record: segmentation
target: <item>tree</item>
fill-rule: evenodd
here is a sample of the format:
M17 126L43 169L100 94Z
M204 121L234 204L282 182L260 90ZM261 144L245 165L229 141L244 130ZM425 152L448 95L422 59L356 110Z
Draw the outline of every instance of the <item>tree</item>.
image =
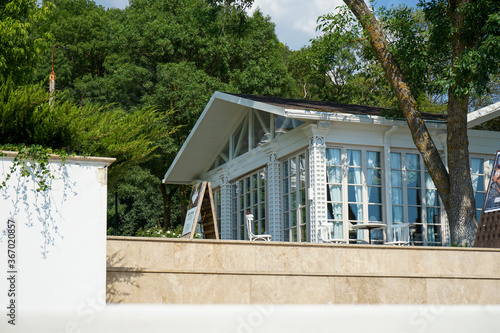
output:
M399 63L410 59L397 59L390 50L390 46L378 21L363 0L343 0L362 25L392 87L398 99L400 107L407 121L414 142L421 155L441 198L449 219L451 238L451 242L459 244L472 244L477 227L474 207L475 203L470 173L467 132L467 113L470 94L484 92L489 74L497 72L500 64L497 51L500 45L500 8L497 2L488 0L473 2L459 0L420 2L431 25L430 29L431 35L428 42L435 46L434 51L446 54L449 61L445 62L440 70L440 82L442 89L447 91L447 107L448 121L447 131L448 171L445 166L423 120L415 97ZM406 66L411 67L412 62Z
M47 19L49 13L52 7L49 3L39 6L37 1L33 0L12 0L10 1L3 1L0 5L0 79L5 79L11 76L15 83L22 84L30 81L35 69L37 60L41 52L47 48L47 43L48 35L44 34L34 37L37 26Z
M119 175L139 163L144 162L154 157L160 140L173 133L161 126L161 121L168 115L163 115L151 108L143 108L140 112L130 113L118 108L103 107L89 104L82 107L58 96L49 105L49 95L41 84L21 86L17 87L11 78L0 83L0 144L3 148L12 149L27 146L40 146L51 152L56 150L70 154L116 157L116 162L110 167L109 182L112 187Z

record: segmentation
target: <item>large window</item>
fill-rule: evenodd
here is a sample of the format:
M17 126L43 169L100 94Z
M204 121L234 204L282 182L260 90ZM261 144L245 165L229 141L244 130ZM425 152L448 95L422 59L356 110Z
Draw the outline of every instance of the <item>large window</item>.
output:
M232 239L248 239L248 235L246 231L246 216L248 212L254 214L254 221L252 227L253 232L257 234L262 234L266 233L266 173L264 168L258 171L236 181L232 186Z
M282 188L283 198L283 237L284 241L299 242L303 242L307 241L307 233L306 224L307 218L306 195L306 156L304 152L282 162Z
M361 239L365 237L363 231L350 231L350 226L358 223L379 222L383 221L382 198L381 165L381 157L380 152L366 149L327 148L326 152L327 186L327 207L328 221L334 225L332 239L346 239L348 234L350 239ZM372 240L383 240L383 233L376 231L372 233Z
M393 224L404 223L410 224L410 243L414 245L442 245L442 211L437 190L430 176L426 171L421 158L419 154L399 152L393 152L390 157L391 161L392 210Z

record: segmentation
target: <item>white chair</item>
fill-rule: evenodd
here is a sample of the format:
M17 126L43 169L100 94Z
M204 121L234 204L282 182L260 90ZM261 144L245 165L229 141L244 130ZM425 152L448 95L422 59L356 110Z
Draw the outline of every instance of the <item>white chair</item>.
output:
M333 224L328 222L329 223L321 223L320 226L320 239L322 243L339 244L344 244L347 242L343 239L339 239L331 238L332 233L333 229Z
M409 224L404 223L401 223L397 224L393 224L391 228L392 230L392 239L391 241L386 243L386 245L397 245L401 246L405 245L409 245Z
M247 213L246 217L247 225L248 236L250 241L271 241L271 235L265 234L257 235L252 232L252 222L254 218L254 214Z

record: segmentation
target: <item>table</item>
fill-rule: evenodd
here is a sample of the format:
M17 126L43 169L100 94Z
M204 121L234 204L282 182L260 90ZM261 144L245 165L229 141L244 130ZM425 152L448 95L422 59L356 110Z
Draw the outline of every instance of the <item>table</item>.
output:
M378 229L383 229L387 228L387 225L383 223L379 223L374 222L370 223L362 223L350 226L354 230L368 230L369 232L369 244L371 244L371 230Z

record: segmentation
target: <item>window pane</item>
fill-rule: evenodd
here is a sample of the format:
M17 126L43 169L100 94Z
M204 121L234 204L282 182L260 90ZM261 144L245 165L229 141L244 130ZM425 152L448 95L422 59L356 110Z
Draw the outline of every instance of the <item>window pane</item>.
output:
M289 213L287 212L283 214L284 224L284 229L288 229L290 228Z
M392 186L398 187L402 187L402 171L391 170L391 180Z
M341 185L330 185L328 186L330 197L330 201L334 201L338 202L342 201Z
M482 209L484 203L485 195L484 193L474 193L474 195L476 203L476 208L478 209Z
M361 151L357 150L347 150L347 162L349 166L361 167Z
M270 113L258 111L254 111L254 126L253 141L254 139L253 146L254 148L269 141L270 137Z
M368 187L368 199L369 203L381 203L381 187Z
M337 204L333 204L329 203L327 206L328 218L330 220L341 220L342 218L342 205L341 203Z
M351 202L362 202L362 186L348 186L348 201Z
M440 215L440 208L427 208L426 213L427 211L427 223L432 224L440 224L441 220Z
M473 190L476 191L483 191L485 190L484 181L484 176L482 175L472 175L472 182Z
M393 216L393 222L404 222L403 209L403 207L401 206L393 206L392 210Z
M330 183L341 183L341 167L329 167L331 166L327 167L327 182Z
M283 178L285 178L289 176L288 171L288 161L284 161L286 162L283 162Z
M304 171L305 169L305 155L303 154L301 155L299 155L299 171Z
M419 155L413 154L406 154L406 166L407 170L420 170Z
M426 171L425 176L425 187L428 189L432 189L436 188L432 179L428 173Z
M473 174L484 174L483 167L483 159L479 159L473 158L471 160L471 170Z
M380 168L380 152L377 152L367 151L367 167L370 168Z
M361 184L361 168L349 168L348 173L348 183L351 184Z
M296 165L295 158L289 160L289 169L290 175L295 175L296 171Z
M407 186L410 187L420 187L420 172L418 171L410 171L408 172L407 173Z
M409 223L421 223L421 211L420 207L408 207L408 211Z
M408 189L408 205L421 205L421 190L419 189Z
M326 150L326 161L327 165L341 165L341 150L339 149L334 149L330 148Z
M379 169L367 169L367 184L370 185L381 185L381 170Z
M284 194L288 194L289 190L288 181L288 179L283 179L283 192Z
M284 212L289 211L289 204L288 195L287 195L283 197L283 210Z
M369 221L382 221L382 206L380 205L369 205L368 211L369 215Z
M392 153L390 154L391 164L391 169L401 169L401 154L399 153Z
M300 204L304 206L306 205L306 194L305 189L301 190L300 191Z
M363 219L363 213L362 204L349 204L349 220L358 221L362 221Z
M297 194L296 192L292 192L290 195L291 201L291 209L293 210L297 208Z
M427 190L426 193L426 205L429 206L439 206L438 194L436 190Z
M403 190L400 188L393 188L392 191L392 204L397 205L402 205L403 203Z
M300 175L300 185L299 183L300 188L305 188L306 184L305 178L306 180L305 172L301 172Z

